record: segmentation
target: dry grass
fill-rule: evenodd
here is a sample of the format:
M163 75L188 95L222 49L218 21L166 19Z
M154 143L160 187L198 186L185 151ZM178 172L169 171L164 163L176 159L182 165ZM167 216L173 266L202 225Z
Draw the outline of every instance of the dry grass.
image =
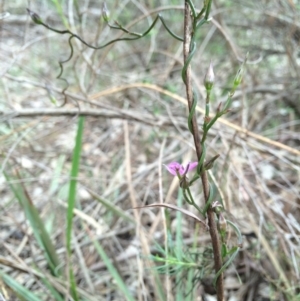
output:
M160 23L152 35L136 42L119 42L100 51L93 51L74 41L75 57L65 65L64 76L70 84L67 90L68 103L62 108L56 108L49 96L55 97L60 104L65 100L61 92L66 83L55 78L59 71L57 61L68 56L67 37L60 36L32 23L25 12L26 3L20 0L14 5L9 2L1 4L3 12L10 12L11 16L1 20L0 55L1 170L11 175L18 169L21 177L12 181L23 184L44 220L62 262L66 261L65 234L65 211L70 171L79 110L86 118L73 231L73 249L72 264L81 296L87 300L124 300L91 240L96 239L105 249L136 300L160 300L152 261L148 259L158 243L162 246L166 243L167 226L175 233L178 216L172 211L166 220L160 209L131 210L136 206L160 202L167 202L176 205L178 200L178 183L163 170L161 164L173 161L195 161L195 156L191 136L187 129L185 95L181 77L182 45L168 36ZM300 93L299 42L300 38L299 11L292 9L286 1L274 1L271 6L263 1L225 6L224 1L216 1L213 10L214 21L204 28L193 64L193 73L199 95L203 95L202 80L211 59L217 76L214 94L214 110L225 97L238 64L238 58L250 51L245 79L233 102L232 111L215 125L211 132L208 156L221 155L212 171L227 211L235 217L245 238L243 249L235 263L225 273L225 286L228 300L299 300L300 260L300 173L299 98ZM41 294L47 301L45 285L40 281L41 274L47 275L49 280L57 290L67 295L66 279L58 280L51 275L42 252L39 248L24 214L1 173L0 268L30 290ZM137 31L143 32L157 12L162 11L167 21L176 33L180 35L182 14L180 1L173 1L174 10L166 0L159 6L153 1L126 1L116 4L112 1L106 1L115 19ZM109 30L100 19L99 3L82 1L82 20L67 6L63 8L71 30L75 30L89 42L99 44L118 35L117 31ZM63 29L63 22L54 6L45 0L30 7L55 27ZM184 218L181 229L185 248L193 244L195 224ZM175 300L175 278L161 275L161 283L167 293L167 300ZM210 279L206 276L197 286L197 294L207 298L211 291ZM197 234L199 251L209 244L208 234L201 228ZM0 281L0 300L16 300L8 287ZM204 100L200 96L199 113L201 117ZM195 186L195 192L202 203L201 191ZM233 233L228 237L234 245L236 241ZM119 214L118 210L127 215L127 220Z

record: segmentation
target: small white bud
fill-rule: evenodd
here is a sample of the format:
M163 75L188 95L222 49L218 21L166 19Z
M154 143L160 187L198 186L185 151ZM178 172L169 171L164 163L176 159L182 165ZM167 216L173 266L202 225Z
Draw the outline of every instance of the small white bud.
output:
M105 1L104 3L103 1L102 12L102 16L105 22L108 22L109 20L109 16L110 14Z
M213 66L211 62L209 66L209 67L204 79L204 85L206 89L207 90L211 90L213 86L215 77L213 69Z

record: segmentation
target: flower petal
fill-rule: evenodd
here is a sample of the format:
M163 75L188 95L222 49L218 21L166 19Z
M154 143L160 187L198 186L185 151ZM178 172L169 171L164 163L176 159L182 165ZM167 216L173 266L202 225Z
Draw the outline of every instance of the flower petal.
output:
M196 168L198 164L198 162L190 162L189 164L188 171L190 171Z
M177 171L176 173L177 170L181 176L184 172L184 168L180 163L176 162L172 162L167 165L164 165L168 171L170 173L175 176L177 175Z

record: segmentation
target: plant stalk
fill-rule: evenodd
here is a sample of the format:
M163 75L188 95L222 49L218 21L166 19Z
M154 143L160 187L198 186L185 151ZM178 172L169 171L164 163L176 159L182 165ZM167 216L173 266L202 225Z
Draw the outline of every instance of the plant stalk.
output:
M218 232L215 214L211 208L209 207L207 211L207 215L209 228L212 244L214 257L214 262L216 274L222 267L222 263L221 250L220 238ZM183 45L184 59L185 63L190 53L190 44L192 32L191 31L191 14L189 5L188 0L185 0L184 25L184 41ZM201 158L202 150L200 135L197 123L196 114L194 114L192 118L192 123L193 135L194 143L198 160ZM189 111L191 111L193 100L193 92L191 76L191 67L190 64L186 70L186 91ZM224 301L224 283L223 274L222 272L218 278L216 285L217 295L217 301ZM207 172L205 171L201 174L201 178L205 200L208 203L210 190L209 185Z

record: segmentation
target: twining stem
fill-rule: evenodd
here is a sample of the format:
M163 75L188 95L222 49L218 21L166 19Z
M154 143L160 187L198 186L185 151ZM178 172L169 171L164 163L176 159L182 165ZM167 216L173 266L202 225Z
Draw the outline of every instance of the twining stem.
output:
M220 239L218 233L215 217L213 210L209 207L207 211L207 215L209 228L212 244L214 256L215 270L217 274L222 267L222 263L221 248ZM185 0L184 25L184 41L183 46L184 58L184 62L186 62L189 56L190 52L192 32L191 31L191 15L189 1ZM192 132L197 155L198 161L201 159L202 149L199 131L197 124L196 115L194 114L192 118ZM189 111L193 110L192 109L193 103L193 92L191 76L191 69L190 64L186 69L185 79L186 91L188 103ZM217 295L217 301L224 301L224 286L223 273L220 273L216 283ZM201 178L205 200L208 203L210 190L209 185L207 171L202 171Z

